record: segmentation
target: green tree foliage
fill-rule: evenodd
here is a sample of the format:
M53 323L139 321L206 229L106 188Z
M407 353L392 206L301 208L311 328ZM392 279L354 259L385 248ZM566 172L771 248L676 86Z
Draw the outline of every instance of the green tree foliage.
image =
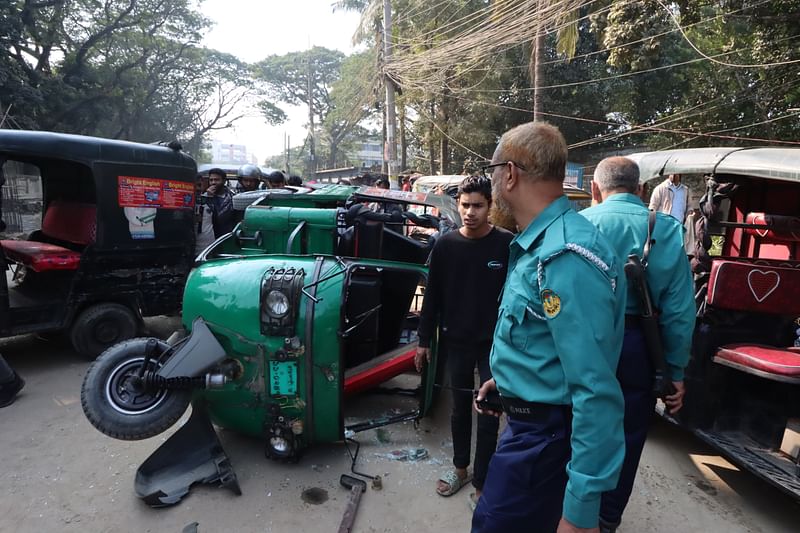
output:
M515 21L502 14L516 8L535 28L538 8L546 11L546 35L542 64L542 109L545 119L560 126L571 146L571 158L587 161L610 150L753 143L798 141L800 124L800 91L796 82L800 56L797 29L800 18L800 1L691 0L671 1L604 0L589 2L518 0L424 2L420 0L393 0L395 63L387 68L401 89L398 114L406 116L410 166L424 170L453 172L478 159L490 156L500 132L531 118L533 92L529 66L534 31L510 37L502 29ZM360 41L380 49L380 0L339 1L337 7L362 11ZM444 46L455 52L449 63L439 55L430 67L412 60ZM487 52L486 40L492 41L494 53Z
M226 127L237 118L235 108L252 90L248 68L234 57L196 46L210 22L197 13L194 0L9 0L0 4L0 102L11 114L20 127L68 132L144 141L179 138L190 150L199 151L203 135L212 130Z
M374 56L368 52L347 57L338 51L317 46L305 51L269 56L255 65L255 75L263 87L265 98L259 104L265 119L271 123L279 123L286 119L285 111L276 103L293 106L311 107L314 120L314 139L317 144L317 159L323 161L324 168L332 168L346 162L341 151L343 144L351 143L363 136L364 130L359 124L372 113L374 100L368 88L374 81Z

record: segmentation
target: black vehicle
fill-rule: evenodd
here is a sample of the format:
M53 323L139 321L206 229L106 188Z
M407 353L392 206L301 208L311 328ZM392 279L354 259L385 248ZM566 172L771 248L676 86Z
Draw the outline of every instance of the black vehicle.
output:
M0 283L0 337L28 333L65 332L78 352L93 358L113 344L138 335L143 317L177 312L180 308L184 283L193 262L196 163L176 145L151 145L56 133L0 130L0 183L4 183L5 213L0 210L6 231L0 246L0 267L5 272Z
M686 393L683 409L673 418L658 405L660 415L686 428L738 465L770 483L792 497L800 500L800 175L800 148L771 148L711 147L633 154L628 156L639 164L642 185L653 179L661 183L669 174L680 174L685 181L701 181L706 189L694 218L691 253L698 309L691 356L685 375Z

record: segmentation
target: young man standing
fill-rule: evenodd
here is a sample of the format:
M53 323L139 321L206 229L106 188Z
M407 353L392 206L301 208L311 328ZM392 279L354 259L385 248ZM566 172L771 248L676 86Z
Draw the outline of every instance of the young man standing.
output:
M231 231L236 223L232 200L233 194L226 185L226 174L222 169L214 168L209 170L208 187L198 200L199 215L197 224L196 243L196 253L200 253L217 238Z
M468 471L471 457L472 405L475 367L479 372L481 383L490 379L489 356L498 308L498 299L506 277L509 248L513 235L506 230L490 225L488 218L492 200L490 179L484 177L468 177L461 183L458 193L458 208L463 224L459 231L447 233L436 242L431 255L429 273L419 328L419 346L415 360L418 371L430 358L430 344L438 323L439 341L445 348L453 395L451 422L454 470L449 471L438 480L436 490L441 496L451 496L471 479L476 491L471 497L472 504L480 497L490 460L497 443L498 421L494 416L478 415L476 447L473 474Z

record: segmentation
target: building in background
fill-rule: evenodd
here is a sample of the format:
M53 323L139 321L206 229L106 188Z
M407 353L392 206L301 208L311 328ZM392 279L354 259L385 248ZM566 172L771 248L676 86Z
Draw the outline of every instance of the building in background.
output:
M211 146L211 155L213 163L226 164L258 164L256 156L248 152L246 145L238 144L224 143L213 139L210 144Z

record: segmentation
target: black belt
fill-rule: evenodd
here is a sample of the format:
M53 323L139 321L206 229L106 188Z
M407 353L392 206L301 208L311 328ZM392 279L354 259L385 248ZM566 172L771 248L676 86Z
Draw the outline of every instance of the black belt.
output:
M526 401L517 398L501 396L500 401L507 416L516 420L532 422L546 422L550 417L554 410L563 411L565 415L571 412L571 405L560 405Z
M625 314L625 328L637 328L641 326L640 318L642 318L638 315Z

